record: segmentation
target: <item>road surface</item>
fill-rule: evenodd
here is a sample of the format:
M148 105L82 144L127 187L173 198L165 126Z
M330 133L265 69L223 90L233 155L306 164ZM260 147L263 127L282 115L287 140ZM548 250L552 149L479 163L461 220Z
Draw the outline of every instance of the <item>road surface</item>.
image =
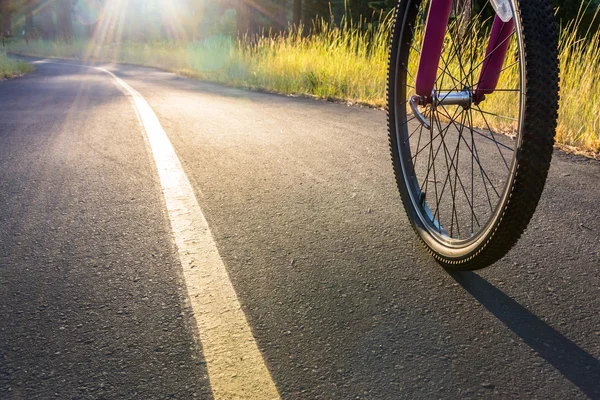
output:
M476 273L448 274L421 249L402 210L389 159L384 111L241 90L194 81L161 71L139 67L104 65L102 70L54 60L37 64L35 73L0 84L0 399L150 399L233 398L241 392L226 392L230 384L249 389L247 398L324 399L600 398L600 162L556 152L542 202L526 234L509 255L489 269ZM189 214L197 217L190 225L170 202L192 200ZM204 257L209 253L217 276L213 276L185 257ZM197 299L227 290L227 304ZM237 323L241 334L227 334Z

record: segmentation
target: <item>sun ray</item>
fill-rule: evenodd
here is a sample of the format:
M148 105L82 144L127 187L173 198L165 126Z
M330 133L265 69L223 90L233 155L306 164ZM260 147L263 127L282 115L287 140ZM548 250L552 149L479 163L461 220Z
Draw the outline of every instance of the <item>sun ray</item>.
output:
M118 52L118 47L122 38L123 28L125 23L127 7L129 0L109 0L101 10L91 39L85 59L94 58L99 58L103 49L113 44L113 54L110 54L111 58L115 57L115 52Z

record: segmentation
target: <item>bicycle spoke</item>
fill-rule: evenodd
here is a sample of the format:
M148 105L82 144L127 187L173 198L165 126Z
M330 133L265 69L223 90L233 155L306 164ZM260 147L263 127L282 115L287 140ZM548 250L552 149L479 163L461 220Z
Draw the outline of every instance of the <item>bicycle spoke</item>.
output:
M474 18L473 17L467 27L466 31L470 32L470 34L466 36L470 37L470 44L469 46L471 50L471 58L468 60L472 61L474 56L473 51L474 48L473 43L473 38L474 36L471 31L473 29L475 22L479 20L487 6L490 4L489 0L483 5L478 14ZM464 43L466 37L463 37L458 43L455 47L454 55L456 55ZM471 69L465 78L468 78L472 73L474 69ZM456 86L455 88L452 90L456 90ZM474 85L469 85L472 87Z
M472 154L471 157L471 205L472 209L471 222L471 232L473 235L474 229L474 220L473 220L475 204L474 193L474 158ZM474 147L474 138L472 126L472 123L470 123L471 140L472 148Z
M496 141L493 137L491 138L482 133L477 130L473 128L473 132L476 133L487 140L488 140L496 144L501 147L503 147L510 151L514 152L514 149L501 143ZM445 114L443 114L446 118L450 119L449 115ZM442 107L445 111L445 109L442 105Z
M486 182L486 177L490 183L490 184L500 199L500 196L493 185L493 184L485 172L483 167L480 162L479 155L476 144L473 140L473 148L471 149L471 153L478 165L480 170L481 175L488 202L489 203L491 212L493 212L493 208L489 194L489 190L488 190ZM472 125L472 110L470 110L471 123Z
M514 66L519 64L519 61L516 61L511 64L503 68L497 73L492 76L496 76L501 74L501 73L510 68ZM520 90L512 89L494 89L494 91L518 91ZM474 85L471 86L474 87L481 83L481 81L479 81Z
M424 183L428 182L429 175L431 171L431 165L429 165L429 169L427 171L426 176L424 180ZM440 134L444 134L449 130L450 126L449 126L440 132ZM441 147L441 142L440 144L436 150L436 152L435 156L437 157L437 153L438 154ZM423 187L421 184L421 191L423 191ZM425 188L425 192L427 191Z
M411 159L412 163L416 166L416 160L419 153L419 146L421 141L423 129L423 125L421 123L420 125L420 129L419 138L417 144L417 154L414 155Z
M459 183L461 187L461 189L469 206L471 210L472 217L474 218L478 225L479 226L479 222L476 215L474 213L474 206L472 205L472 201L469 201L469 198L465 187L459 174L458 169L457 163L455 166L453 162L452 164L454 170L455 170L456 174L455 176ZM463 139L464 142L464 137L461 135L458 140ZM449 154L450 154L447 148L448 147L445 147L445 151ZM455 128L458 130L459 128L454 124ZM458 186L455 182L455 188ZM464 124L460 124L463 126L464 128Z
M416 81L412 74L410 72L405 64L402 64L402 66L404 69L408 74L411 78L416 85Z
M446 164L447 172L446 177L437 201L437 205L441 204L442 196L449 181L450 183L450 188L455 194L455 187L453 187L452 182L450 175L453 168L458 175L458 162L455 166L454 161L456 158L460 144L460 141L457 142L457 146L454 153L451 157L450 164L448 162L448 157L451 155L445 143L444 137L442 140L442 144L444 148L444 156ZM455 203L453 203L453 207L451 221L451 232L450 236L452 236L453 230L453 222L456 211L455 207ZM438 129L442 129L440 124L438 121ZM461 116L463 116L464 112L461 112ZM459 131L459 135L463 134ZM439 217L439 211L438 214Z
M501 156L508 171L510 171L510 168L501 150L500 149L499 142L495 139L493 131L490 126L482 111L478 106L477 108L482 115L482 116L487 127L489 132L491 133L497 148Z
M408 121L403 122L401 126L403 125L407 125L410 122L416 119L416 117L413 117L407 120Z
M427 129L422 122L417 126L403 124L404 130L399 145L406 150L407 176L411 177L414 198L419 199L424 221L436 234L460 241L469 240L487 224L503 195L515 152L510 141L499 138L502 133L512 134L519 119L511 103L505 100L514 94L521 93L518 86L512 89L514 68L521 64L518 58L509 57L497 73L512 71L493 93L507 93L508 97L491 98L492 94L486 95L487 101L480 104L443 104L448 97L467 90L471 92L477 88L482 65L514 36L516 31L508 32L504 26L503 38L488 46L491 50L481 49L482 35L489 35L493 17L485 17L492 8L489 0L482 8L466 9L458 2L453 3L433 88L438 97L424 107L419 106L420 112L429 124ZM421 40L425 31L431 0L417 4L418 14L412 14L405 36L413 35L403 45L408 53L396 64L403 81L402 86L410 91L416 91L415 84L420 63L425 55ZM413 121L416 117L407 104L412 94L404 92L407 97L402 106L406 108L403 119Z
M435 165L435 160L431 160L433 161L432 166L433 164L433 177L434 189L434 193L436 200L436 210L439 209L439 202L437 202L438 197L437 182L437 177ZM433 136L433 129L434 125L432 124L430 128L431 136ZM441 234L441 224L438 223L438 230ZM432 112L432 119L435 119L435 114L436 113ZM431 144L431 151L433 151L433 144ZM433 142L432 140L431 143ZM435 221L435 216L434 219Z
M412 160L414 163L414 161L418 155L428 147L436 139L440 136L439 132L438 135L437 135L430 140L429 142L424 145L424 147L419 150L420 149L417 149L417 153L413 156Z
M495 191L496 195L500 198L500 195L497 190L493 184L492 180L490 179L482 165L481 165L476 145L474 144L473 148L469 148L468 144L467 143L467 147L471 152L473 154L477 154L475 159L479 166L482 174L482 178L484 175L485 177L494 191ZM473 132L478 133L475 129ZM472 115L471 113L471 117L472 119ZM454 122L451 123L455 124ZM484 182L485 184L485 179Z
M461 81L456 79L453 75L446 71L449 71L449 65L446 61L442 53L441 57L441 61L444 63L445 67L444 69L438 68L441 69L443 73L446 73L447 77L448 75L455 85L460 85L461 83ZM437 83L442 76L441 74L436 80L436 86L437 84Z
M417 125L417 128L413 130L413 131L408 137L405 141L404 143L407 143L417 130L420 130L418 129L423 127L422 126L420 123L418 127Z
M514 34L514 31L506 38L488 54L487 54L485 58L469 71L468 76L469 76L480 66L488 59L494 54L494 52L498 50L506 41L511 39ZM458 85L455 85L442 100L443 100L451 93L449 92L455 91L458 87Z
M499 44L488 54L487 54L485 58L474 67L470 72L471 73L475 70L491 57L498 49L502 47L505 42L509 40L513 37L515 33L513 29L513 32Z
M522 92L518 89L494 89L494 92Z
M489 65L490 64L486 64L480 75L482 77L486 76L486 72ZM501 44L501 45L497 46L484 60L485 61L488 57L492 55L495 50L499 48L506 40L503 40ZM504 31L506 24L503 23L499 33L498 36L501 36ZM482 82L480 81L479 81L478 84Z
M460 225L458 216L458 212L456 206L456 195L457 183L459 175L458 171L460 159L460 142L461 144L460 138L463 134L463 129L459 133L459 140L457 140L456 159L455 175L454 182L454 186L452 196L453 214L456 218L457 226L458 237L461 237L460 229ZM462 113L462 121L460 124L464 126L464 122L466 113ZM452 224L451 226L451 237L452 235ZM470 211L473 212L473 210Z

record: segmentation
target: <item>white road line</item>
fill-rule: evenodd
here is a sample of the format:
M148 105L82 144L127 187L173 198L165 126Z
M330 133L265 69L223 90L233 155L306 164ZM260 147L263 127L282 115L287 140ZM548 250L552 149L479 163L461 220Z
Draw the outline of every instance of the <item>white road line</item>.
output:
M109 74L126 96L130 97L147 137L156 163L181 264L188 294L197 325L213 393L215 399L278 399L279 395L252 334L206 220L197 201L191 185L171 144L157 117L142 95L110 71L97 67L90 67Z

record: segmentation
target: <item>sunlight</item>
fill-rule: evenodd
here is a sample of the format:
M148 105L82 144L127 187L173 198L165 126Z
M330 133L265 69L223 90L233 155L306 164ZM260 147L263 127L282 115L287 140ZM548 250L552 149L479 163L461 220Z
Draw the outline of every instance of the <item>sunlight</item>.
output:
M115 45L110 58L115 57L118 50L119 43L123 32L123 25L125 21L126 14L125 10L129 0L109 0L98 17L92 39L89 44L88 51L86 55L86 59L92 56L96 58L98 57L103 46L113 44Z
M183 16L185 9L181 1L161 0L155 0L158 4L159 8L164 10L164 14L161 14L163 25L166 25L168 36L178 41L182 41L186 39L186 30L183 21Z
M190 17L197 13L187 3L180 0L109 0L103 5L97 0L82 0L77 3L75 12L78 20L84 25L93 28L92 38L87 51L86 58L98 58L101 51L108 51L109 59L117 59L123 42L130 41L167 38L174 41L179 42L192 39L185 33L189 31ZM136 17L141 13L149 17L143 20Z

